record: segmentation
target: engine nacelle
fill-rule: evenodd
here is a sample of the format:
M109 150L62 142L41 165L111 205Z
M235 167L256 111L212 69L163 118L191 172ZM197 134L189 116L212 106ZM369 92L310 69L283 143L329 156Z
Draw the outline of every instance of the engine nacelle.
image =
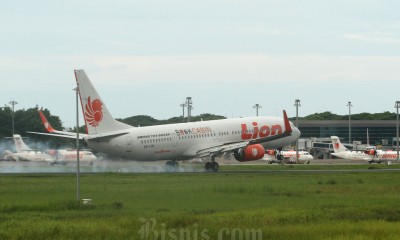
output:
M275 150L267 150L265 153L271 156L275 156L277 153L277 151Z
M49 150L48 149L47 153L52 156L56 156L57 154L57 150L53 149Z
M364 153L370 155L376 155L377 151L374 149L367 149L369 150L365 150Z
M234 152L234 156L236 160L241 162L258 160L264 157L265 151L264 147L262 145L258 144L253 144L255 145L251 145L244 147L246 148L241 148L235 151Z

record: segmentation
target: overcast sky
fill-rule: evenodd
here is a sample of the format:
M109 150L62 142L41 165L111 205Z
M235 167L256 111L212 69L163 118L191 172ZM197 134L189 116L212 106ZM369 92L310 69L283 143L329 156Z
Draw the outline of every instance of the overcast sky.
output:
M54 116L58 114L66 127L74 126L75 118L74 69L84 69L114 117L123 118L135 115L149 115L160 120L181 115L182 109L179 105L190 95L193 100L193 114L210 113L231 117L254 116L256 111L251 107L257 103L261 105L260 115L281 115L282 109L286 109L290 117L295 115L294 99L301 99L300 116L327 111L339 114L348 114L347 101L353 102L352 113L369 112L373 113L386 111L395 112L394 103L400 99L400 1L391 0L352 0L332 1L310 0L299 1L271 0L209 0L195 1L185 0L153 1L119 0L67 1L41 0L33 1L5 0L0 3L0 106L12 100L17 101L16 109L29 108L36 106L48 108Z

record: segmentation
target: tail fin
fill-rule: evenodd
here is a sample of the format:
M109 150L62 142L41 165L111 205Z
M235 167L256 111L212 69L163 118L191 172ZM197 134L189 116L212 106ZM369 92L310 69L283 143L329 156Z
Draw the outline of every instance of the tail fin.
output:
M73 138L68 136L73 136L74 139L75 137L76 139L76 133L65 131L60 131L53 128L51 124L50 124L45 116L41 110L38 110L38 112L39 114L44 127L46 130L46 131L50 133L49 135L62 137ZM36 132L29 132L31 133L35 133L36 135ZM44 133L40 133L38 134L42 134ZM57 134L58 135L55 135L53 134ZM43 134L46 135L48 134ZM63 136L61 136L62 134Z
M51 133L55 132L54 128L53 128L44 115L41 110L38 110L38 112L40 116L42 122L46 130L46 131Z
M348 150L340 141L339 137L335 136L331 136L332 144L333 144L333 148L335 153L341 152L348 151Z
M125 124L115 120L110 113L94 87L84 71L85 70L75 70L75 75L80 96L81 104L88 134L97 134L132 128L132 126Z
M13 137L14 140L17 153L23 152L24 151L28 151L33 150L27 146L23 141L20 135L14 134Z

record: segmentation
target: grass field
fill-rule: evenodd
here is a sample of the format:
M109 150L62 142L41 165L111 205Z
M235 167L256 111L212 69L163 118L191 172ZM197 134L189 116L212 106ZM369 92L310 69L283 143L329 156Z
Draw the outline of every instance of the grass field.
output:
M81 176L81 198L93 199L93 205L83 205L76 202L76 188L75 175L39 174L9 175L0 175L0 239L199 239L400 239L400 172L374 172L374 168L387 168L382 165L363 165L364 172L273 172L179 173L129 174L119 173L89 174ZM277 170L294 169L303 169L307 166L275 166ZM221 167L222 171L236 166Z

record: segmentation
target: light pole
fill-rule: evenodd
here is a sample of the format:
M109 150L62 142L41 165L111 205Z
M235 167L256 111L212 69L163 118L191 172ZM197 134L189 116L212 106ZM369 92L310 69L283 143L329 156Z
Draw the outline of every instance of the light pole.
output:
M187 108L188 118L187 122L190 122L191 120L191 110L193 109L192 106L193 102L192 104L192 99L191 97L187 97L186 100L186 104Z
M14 135L14 106L19 103L13 100L8 103L12 106L12 138Z
M77 186L76 191L77 202L79 203L80 199L80 164L79 145L79 98L79 88L77 87L72 90L76 91L76 145L77 151L76 149L77 159L77 169L76 182Z
M187 106L186 103L183 103L179 105L182 107L183 114L182 117L182 122L184 122L185 108Z
M298 129L298 107L300 107L301 106L300 101L301 100L297 99L295 100L296 112L296 126ZM299 163L299 154L298 147L299 141L297 137L296 144L296 162Z
M256 116L259 116L259 109L263 107L262 106L258 104L256 104L252 107L256 109Z
M395 108L397 109L396 120L396 145L397 157L396 159L398 163L399 161L399 113L400 101L396 101L395 104Z
M351 144L351 107L353 106L350 101L349 101L347 105L345 105L349 107L349 144Z

